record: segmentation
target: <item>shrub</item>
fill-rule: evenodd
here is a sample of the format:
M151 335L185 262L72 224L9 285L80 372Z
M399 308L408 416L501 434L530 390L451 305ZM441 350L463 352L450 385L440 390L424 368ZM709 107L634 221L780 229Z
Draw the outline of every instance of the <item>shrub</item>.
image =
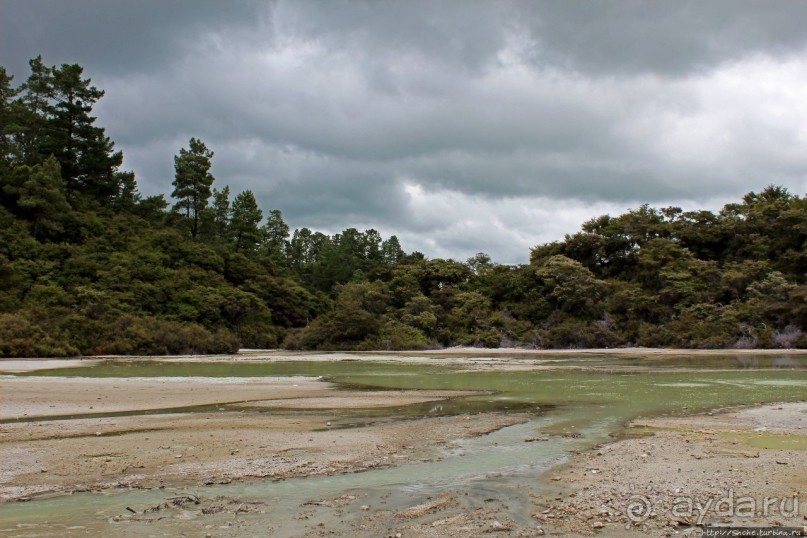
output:
M0 357L52 357L77 355L80 351L58 336L53 336L41 327L18 315L6 314L0 314Z

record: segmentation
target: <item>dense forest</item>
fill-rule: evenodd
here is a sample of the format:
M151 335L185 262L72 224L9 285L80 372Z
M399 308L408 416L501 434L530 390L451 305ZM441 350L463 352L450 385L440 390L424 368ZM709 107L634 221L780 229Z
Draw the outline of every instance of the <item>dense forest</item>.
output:
M637 346L699 348L807 347L807 200L771 185L715 212L643 206L617 217L601 216L586 222L578 233L532 249L529 265L499 265L482 253L464 262L425 258L421 253L405 253L395 235L385 239L376 231L350 228L331 236L304 228L291 231L277 208L264 213L250 190L233 194L226 185L218 185L210 172L214 152L194 137L174 157L175 174L171 196L141 196L133 172L122 170L123 156L90 114L105 92L91 85L79 65L48 66L39 57L30 61L30 76L20 85L0 66L0 357L117 354L216 353L248 348L391 350L467 345L491 347L568 348Z

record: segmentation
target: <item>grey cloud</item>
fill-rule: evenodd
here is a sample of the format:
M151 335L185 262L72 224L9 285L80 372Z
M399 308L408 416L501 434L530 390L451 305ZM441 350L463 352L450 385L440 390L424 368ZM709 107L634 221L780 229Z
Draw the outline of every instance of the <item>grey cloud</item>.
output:
M691 0L667 1L623 0L618 2L535 0L468 1L462 0L435 2L421 0L408 2L282 2L276 11L279 19L291 26L294 36L323 41L334 47L351 50L355 54L396 58L403 53L413 54L451 66L476 71L495 61L498 52L514 34L520 34L533 45L527 48L537 65L554 64L586 72L604 74L642 72L679 74L712 66L759 52L774 54L800 52L807 44L807 35L803 30L807 17L807 5L798 0L784 0L773 3L756 0Z
M41 51L47 63L78 62L107 94L96 109L100 122L125 153L125 166L135 169L144 193L171 192L173 156L194 135L216 152L213 170L219 184L254 191L264 209L280 208L291 224L335 232L349 226L371 227L400 236L407 248L464 258L484 249L503 261L525 261L529 246L574 232L581 222L602 212L621 211L644 202L698 206L698 201L729 200L773 181L799 192L806 188L807 157L801 150L807 116L807 51L807 5L801 2L717 1L600 2L543 0L370 2L358 1L205 2L193 0L135 2L88 0L0 0L0 64L14 68Z
M683 0L674 2L630 0L611 2L536 0L503 0L496 2L447 1L443 2L296 2L280 5L281 18L293 28L295 37L323 41L334 47L385 60L408 54L439 62L450 70L462 68L474 73L497 61L497 54L514 35L525 41L524 53L530 56L537 66L558 65L588 73L604 74L646 72L678 75L758 53L782 54L800 52L807 44L803 27L807 17L807 5L797 0L786 0L773 4L756 0L721 1Z
M533 33L538 37L545 59L587 72L611 75L615 73L649 72L676 75L711 68L718 64L734 61L755 53L773 54L800 53L807 44L807 35L803 30L807 17L807 5L797 0L785 0L774 3L755 0L722 1L718 0L680 0L672 2L660 1L626 0L615 2L558 2L544 0L531 12L530 23Z
M150 70L181 60L180 50L193 45L196 39L213 31L234 35L243 26L251 27L259 21L263 3L250 0L164 0L1 0L0 5L0 64L23 76L27 74L27 60L41 54L49 64L77 63L96 72L119 75Z

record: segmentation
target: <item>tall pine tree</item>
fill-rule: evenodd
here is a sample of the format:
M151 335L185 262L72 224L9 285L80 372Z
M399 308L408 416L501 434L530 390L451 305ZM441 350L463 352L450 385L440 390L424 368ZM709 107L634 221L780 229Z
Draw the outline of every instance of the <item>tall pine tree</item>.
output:
M232 204L230 224L230 229L234 241L235 251L245 253L252 253L261 239L261 233L258 225L262 219L262 213L253 194L249 189L235 196Z
M60 67L46 67L40 56L30 61L31 74L24 85L21 101L26 107L29 117L26 122L27 128L22 139L22 151L28 164L37 164L52 154L58 160L68 193L74 201L77 192L104 204L109 204L121 189L120 182L130 178L118 174L118 168L123 162L122 152L114 152L114 144L106 135L104 129L95 125L96 118L90 115L95 104L105 93L91 85L91 80L82 78L83 68L77 64L64 64Z
M191 235L195 239L198 234L201 214L207 206L208 201L212 194L211 189L214 179L210 171L214 153L207 148L203 142L195 138L190 138L189 149L181 148L179 155L174 157L175 169L174 191L171 196L178 200L174 206L175 212L184 217Z
M9 75L4 67L0 67L0 175L8 170L19 160L20 154L17 144L16 136L21 128L19 120L20 108L15 99L20 91L12 87L13 76Z

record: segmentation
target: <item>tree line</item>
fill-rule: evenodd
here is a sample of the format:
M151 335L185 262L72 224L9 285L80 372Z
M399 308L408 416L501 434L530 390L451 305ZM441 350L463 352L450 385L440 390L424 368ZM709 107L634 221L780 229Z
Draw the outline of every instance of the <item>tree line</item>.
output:
M141 196L134 173L120 169L124 159L91 112L103 94L77 65L46 66L40 57L30 60L30 76L20 85L0 66L0 357L117 354L222 353L244 347L334 350L417 349L457 345L545 348L621 347L744 348L807 347L807 200L773 184L715 212L643 206L616 217L605 215L588 220L579 232L533 249L528 265L499 265L483 253L465 261L429 259L417 252L406 253L395 235L385 238L375 230L348 229L332 236L305 228L291 231L278 208L263 212L251 190L234 194L211 175L214 152L196 137L177 152L171 196Z

